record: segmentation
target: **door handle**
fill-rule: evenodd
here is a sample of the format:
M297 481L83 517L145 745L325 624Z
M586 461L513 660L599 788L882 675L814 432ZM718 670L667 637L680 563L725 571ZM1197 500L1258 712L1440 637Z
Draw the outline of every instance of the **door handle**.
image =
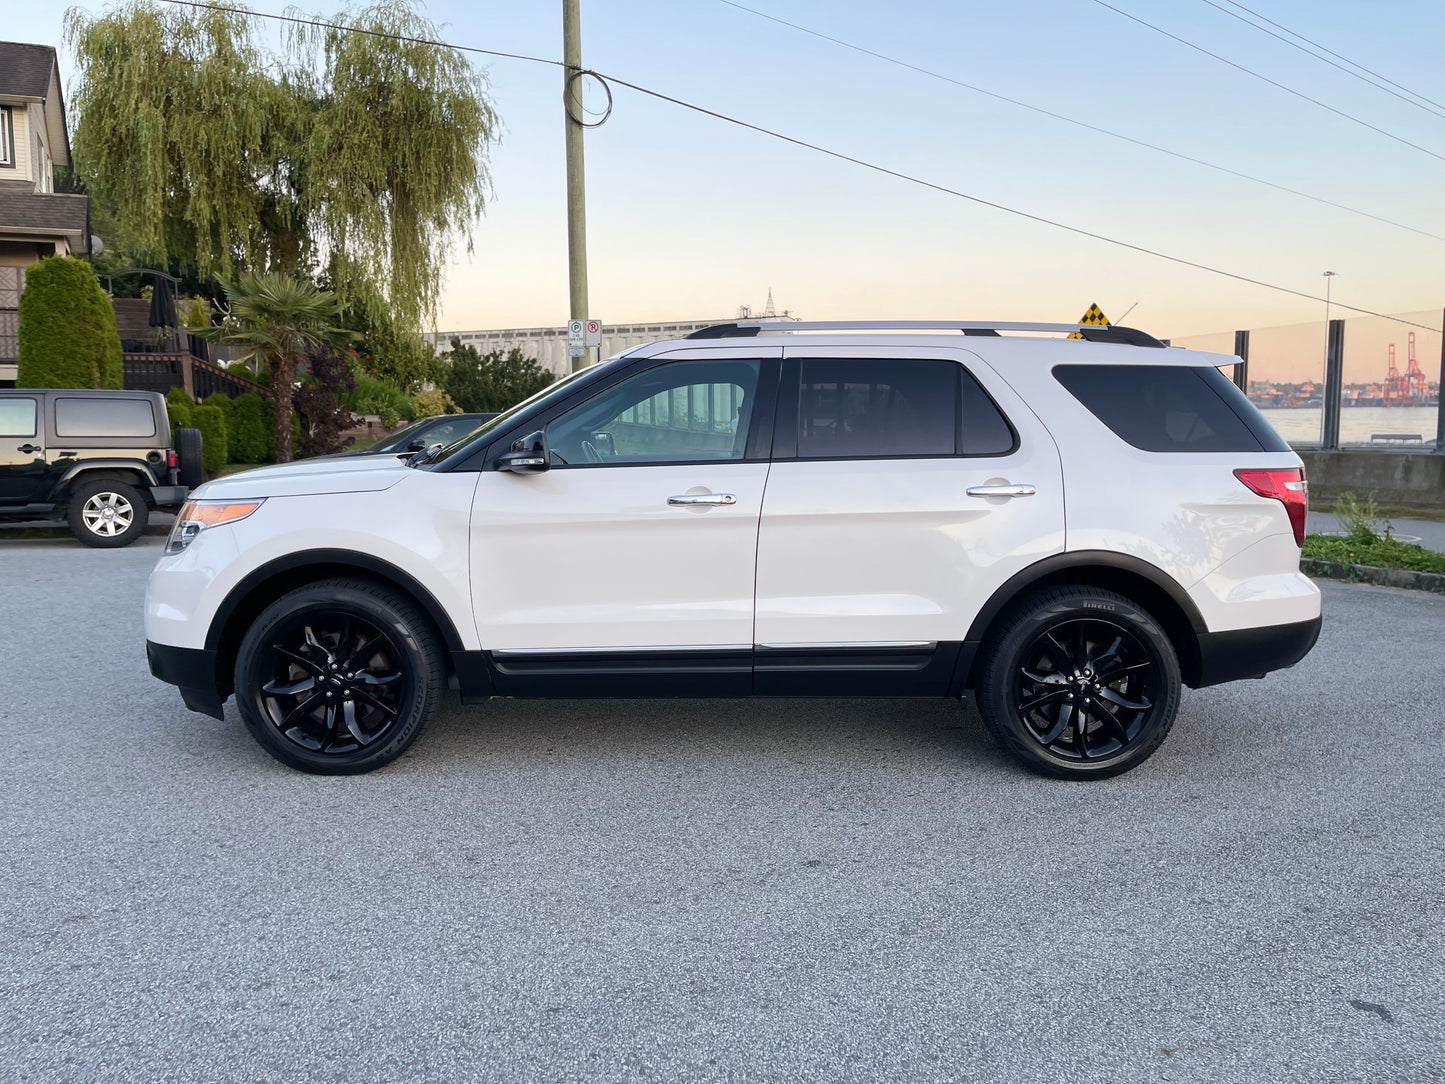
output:
M27 454L39 453L43 451L43 447L27 443L18 447L17 451Z
M726 493L706 493L702 494L686 494L667 497L667 504L672 505L685 506L708 505L733 505L737 503L737 499L734 494Z
M968 487L966 491L967 495L975 497L1019 497L1035 495L1037 489L1031 484L996 484L994 485L981 485Z

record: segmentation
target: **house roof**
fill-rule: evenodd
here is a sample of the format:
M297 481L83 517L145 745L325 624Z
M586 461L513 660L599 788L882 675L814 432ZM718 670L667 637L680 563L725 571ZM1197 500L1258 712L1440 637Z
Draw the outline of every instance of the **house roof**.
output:
M88 249L89 232L88 228L89 196L69 194L36 194L30 185L2 184L0 188L0 237L14 239L16 235L42 240L59 236L79 239L78 247Z
M48 98L52 75L58 67L56 50L53 46L8 42L0 42L0 94L40 99Z

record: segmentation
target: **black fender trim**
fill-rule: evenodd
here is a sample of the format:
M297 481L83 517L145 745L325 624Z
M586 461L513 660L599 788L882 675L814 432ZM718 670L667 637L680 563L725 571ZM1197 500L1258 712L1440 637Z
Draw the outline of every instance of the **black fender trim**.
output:
M164 480L159 477L144 460L116 458L80 460L68 469L56 483L57 489L68 485L78 479L84 480L84 475L97 471L122 471L139 475L141 479L140 487L147 492L152 486L163 484Z
M1023 591L1045 577L1079 567L1104 567L1134 574L1148 581L1168 595L1184 614L1196 636L1206 633L1207 627L1194 602L1172 577L1156 566L1135 557L1109 551L1084 550L1061 553L1043 559L1015 574L994 593L975 618L968 632L967 641L980 642L987 628L1004 608Z
M258 567L238 582L218 608L209 628L206 643L207 651L219 651L222 633L241 602L263 583L281 574L314 566L343 566L380 576L410 594L423 608L436 625L448 650L454 652L464 650L464 646L450 618L431 592L407 572L388 562L363 552L339 549L314 549L298 551L276 559Z
M224 718L221 698L218 691L215 678L216 659L214 651L184 648L146 641L147 662L153 676L179 688L184 702L189 709L219 719Z

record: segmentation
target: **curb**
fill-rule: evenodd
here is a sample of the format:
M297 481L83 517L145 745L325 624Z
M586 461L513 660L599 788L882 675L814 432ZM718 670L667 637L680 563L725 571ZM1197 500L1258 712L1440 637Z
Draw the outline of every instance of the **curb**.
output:
M1445 594L1445 574L1421 571L1336 562L1309 558L1300 558L1300 571L1309 576L1341 580L1375 585Z
M12 527L0 526L0 541L23 540L68 539L80 544L68 528L63 526L28 526ZM170 534L171 524L147 525L142 534L149 537L164 537Z

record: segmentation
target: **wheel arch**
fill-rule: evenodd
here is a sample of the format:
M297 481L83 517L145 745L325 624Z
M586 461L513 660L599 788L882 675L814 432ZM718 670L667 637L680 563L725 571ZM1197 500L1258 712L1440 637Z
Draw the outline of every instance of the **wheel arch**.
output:
M309 583L340 576L378 582L403 593L422 608L450 655L465 649L453 621L431 591L407 572L385 560L355 550L317 549L298 552L270 561L249 573L229 592L213 616L206 638L205 650L214 654L216 684L222 700L233 692L233 673L239 646L245 631L266 606L285 594Z
M965 641L975 649L967 652L968 664L964 686L974 688L978 675L977 646L986 642L1011 605L1033 591L1050 586L1070 585L1089 586L1113 591L1137 602L1158 620L1174 646L1184 684L1195 686L1201 678L1200 636L1209 631L1197 607L1177 582L1159 567L1132 556L1104 551L1079 551L1052 555L1020 571L998 588L974 619Z
M84 461L76 464L66 471L56 483L53 500L67 500L79 484L110 479L126 483L139 489L142 497L148 505L152 504L149 489L158 484L148 468L134 461L122 459L103 459Z

